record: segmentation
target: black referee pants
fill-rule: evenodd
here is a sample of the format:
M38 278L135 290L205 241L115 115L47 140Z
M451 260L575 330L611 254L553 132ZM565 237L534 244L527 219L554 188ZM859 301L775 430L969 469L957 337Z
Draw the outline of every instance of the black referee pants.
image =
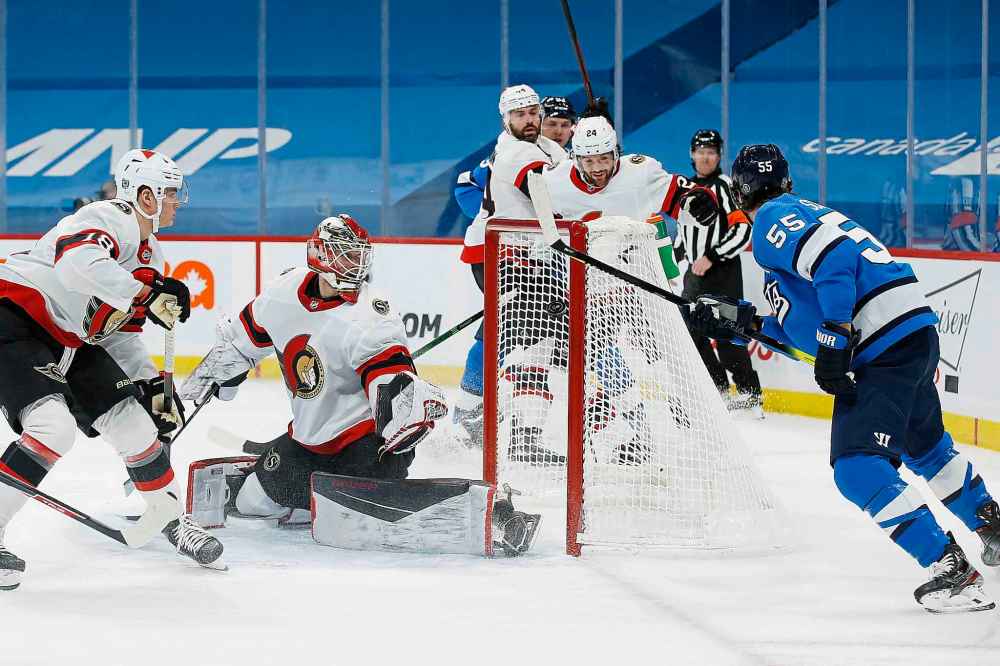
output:
M753 369L747 347L719 341L714 349L710 338L692 332L691 334L696 347L716 387L722 392L728 392L730 383L726 372L731 373L733 382L740 393L755 395L760 395L761 391L759 376ZM685 274L683 296L692 301L703 295L716 295L734 298L743 298L742 270L739 257L729 261L716 263L702 277L692 273L690 267Z

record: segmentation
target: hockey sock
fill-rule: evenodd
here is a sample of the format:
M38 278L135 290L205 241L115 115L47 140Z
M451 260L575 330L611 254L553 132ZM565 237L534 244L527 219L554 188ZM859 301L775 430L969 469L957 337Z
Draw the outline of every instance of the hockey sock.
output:
M917 490L907 484L886 458L879 456L861 454L845 456L837 459L834 465L835 483L844 497L869 514L891 539L919 562L921 566L927 567L940 558L949 541Z
M465 369L461 381L461 388L465 391L481 397L483 394L483 390L484 344L482 340L476 340L468 353Z
M970 461L956 451L950 434L945 432L940 441L928 452L917 458L903 457L904 463L915 473L926 479L931 489L947 508L954 513L971 531L983 526L984 521L975 515L978 509L992 499L982 479L975 471Z
M75 436L76 423L61 396L53 396L41 400L25 408L20 415L23 430L20 438L10 444L0 457L0 470L36 487L56 463L72 446ZM27 499L23 494L5 486L0 493L0 526L4 526L23 505Z
M173 481L174 475L167 451L158 439L154 439L149 447L137 454L123 457L129 475L138 491L153 491L163 488Z

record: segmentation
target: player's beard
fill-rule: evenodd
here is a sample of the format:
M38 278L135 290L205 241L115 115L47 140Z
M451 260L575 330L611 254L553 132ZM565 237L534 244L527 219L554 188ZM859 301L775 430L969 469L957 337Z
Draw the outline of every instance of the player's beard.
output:
M540 133L540 125L527 124L519 130L511 127L511 133L517 140L532 142L536 142Z
M593 174L588 173L586 174L591 185L596 188L603 188L608 184L610 177L610 170L603 170L599 173L600 179Z

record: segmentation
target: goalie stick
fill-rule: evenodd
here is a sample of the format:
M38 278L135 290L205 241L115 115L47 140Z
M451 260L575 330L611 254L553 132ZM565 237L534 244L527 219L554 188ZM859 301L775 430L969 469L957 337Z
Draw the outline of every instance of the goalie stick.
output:
M164 505L153 504L138 519L135 523L120 530L115 529L97 520L60 500L0 470L0 482L90 528L124 545L134 548L142 547L155 537L173 516L162 519L161 512Z
M555 251L613 276L644 291L651 293L679 306L692 305L690 301L658 286L636 277L628 273L567 245L560 237L553 214L550 196L542 175L535 172L528 172L528 183L532 201L546 243ZM756 331L744 330L739 333L740 336L752 339L785 356L811 365L815 364L815 357L801 350Z

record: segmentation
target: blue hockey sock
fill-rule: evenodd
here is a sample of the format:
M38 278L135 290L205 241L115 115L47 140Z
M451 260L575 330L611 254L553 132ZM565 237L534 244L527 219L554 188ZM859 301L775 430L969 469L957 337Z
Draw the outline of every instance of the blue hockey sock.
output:
M483 351L484 345L482 340L476 340L470 349L468 354L465 369L461 381L461 388L468 392L479 396L483 396Z
M835 483L844 497L869 514L891 539L925 567L940 559L949 541L917 490L908 485L885 457L860 454L845 456L837 459L834 465Z
M947 508L953 512L972 531L985 524L975 513L985 503L992 499L981 477L975 472L971 463L956 451L950 434L945 432L940 441L931 450L916 458L903 455L903 460L909 469L926 479L931 489Z

